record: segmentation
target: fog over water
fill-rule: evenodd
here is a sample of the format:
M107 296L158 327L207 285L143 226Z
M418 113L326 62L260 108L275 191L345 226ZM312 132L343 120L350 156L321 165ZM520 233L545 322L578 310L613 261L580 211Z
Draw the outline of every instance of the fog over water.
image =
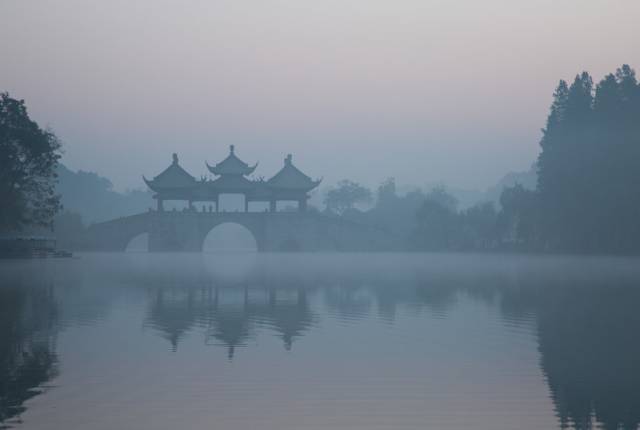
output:
M84 254L70 260L0 261L0 382L0 415L10 427L27 429L110 428L164 429L185 428L345 429L434 428L514 429L589 428L594 423L610 428L635 429L640 421L637 331L640 327L635 305L640 297L640 265L636 258L429 254L302 254L212 253L208 254Z
M134 429L315 430L513 430L572 429L636 430L640 429L640 85L635 71L640 63L640 1L522 0L189 0L0 0L0 430Z

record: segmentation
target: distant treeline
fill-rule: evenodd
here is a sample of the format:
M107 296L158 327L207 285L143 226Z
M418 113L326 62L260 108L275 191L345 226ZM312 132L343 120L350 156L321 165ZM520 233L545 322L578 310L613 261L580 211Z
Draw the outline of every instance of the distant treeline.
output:
M550 111L540 144L541 152L532 172L506 175L498 185L485 193L486 201L460 209L459 201L442 186L426 191L418 190L399 194L393 178L385 180L375 192L352 181L343 180L325 193L321 208L311 209L384 228L396 238L390 248L401 250L461 251L522 250L558 252L637 253L640 248L640 88L634 70L625 65L596 84L586 71L575 78L572 84L561 80L555 91ZM12 99L5 92L0 99L0 164L0 192L4 203L0 210L0 231L35 226L48 229L52 224L60 242L67 247L80 249L87 224L147 211L153 204L150 191L115 192L110 181L94 173L70 171L58 162L60 145L52 133L40 129L28 116L23 102Z
M85 248L85 235L87 227L94 223L143 212L155 205L150 192L139 190L120 192L115 191L112 184L108 179L91 172L79 171L73 172L62 164L58 164L56 171L57 177L55 191L59 196L61 207L60 211L54 216L51 228L31 227L23 230L25 234L48 235L54 234L60 248L76 250Z
M334 188L327 193L325 201L327 211L354 221L374 225L389 231L396 239L391 248L397 250L460 251L476 251L501 249L505 247L503 238L508 237L510 225L504 218L503 211L498 211L497 205L490 201L482 202L461 210L457 199L443 187L436 187L427 192L417 190L401 195L396 190L396 184L394 178L389 178L380 185L374 199L371 192L357 183L342 181ZM361 210L356 207L358 203L363 204L369 201L375 201L369 210ZM527 192L522 186L517 185L517 189ZM360 196L352 199L348 196Z
M633 69L626 65L608 75L594 86L592 77L586 72L576 76L572 84L561 80L555 92L541 142L541 152L536 163L537 185L535 190L520 183L503 189L497 206L492 202L480 203L464 210L458 210L456 199L441 187L424 194L418 191L400 197L395 192L395 183L391 180L381 185L374 207L366 212L353 209L354 204L335 203L341 195L358 195L362 203L372 197L365 192L353 193L360 185L344 181L327 195L327 208L353 219L380 224L392 229L410 250L494 250L515 249L556 252L635 253L640 252L640 88Z
M65 210L81 215L84 223L89 224L147 211L149 207L156 207L151 192L146 190L132 190L124 192L115 191L110 180L92 172L86 172L81 170L74 172L60 163L57 170L58 178L56 190L61 196L61 202Z

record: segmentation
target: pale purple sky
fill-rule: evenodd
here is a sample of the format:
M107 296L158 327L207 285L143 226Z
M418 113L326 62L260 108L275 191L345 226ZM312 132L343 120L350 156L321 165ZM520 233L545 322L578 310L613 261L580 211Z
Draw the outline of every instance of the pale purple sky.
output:
M71 168L95 171L112 179L118 189L142 188L141 175L154 176L171 162L171 152L178 152L183 166L196 176L205 173L204 160L214 163L226 156L228 144L235 144L238 155L250 164L260 160L259 175L269 176L278 170L286 153L294 153L294 162L310 175L330 183L346 177L372 186L389 175L406 184L442 182L458 187L485 188L509 170L526 170L538 154L538 141L555 85L560 78L571 79L576 73L587 69L597 80L625 62L640 69L640 1L634 0L315 0L171 0L0 0L0 89L26 101L33 119L52 128L65 144L64 162Z

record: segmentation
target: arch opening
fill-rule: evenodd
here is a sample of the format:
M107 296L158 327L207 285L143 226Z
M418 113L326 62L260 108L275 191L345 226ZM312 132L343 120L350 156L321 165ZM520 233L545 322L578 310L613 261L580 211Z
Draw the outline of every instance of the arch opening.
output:
M251 231L247 228L240 224L231 222L225 222L213 227L204 238L202 248L202 252L207 253L219 253L223 252L246 253L255 253L258 249L257 240Z
M146 233L141 233L135 236L129 240L125 248L125 252L130 253L134 253L149 252L149 234L145 232Z

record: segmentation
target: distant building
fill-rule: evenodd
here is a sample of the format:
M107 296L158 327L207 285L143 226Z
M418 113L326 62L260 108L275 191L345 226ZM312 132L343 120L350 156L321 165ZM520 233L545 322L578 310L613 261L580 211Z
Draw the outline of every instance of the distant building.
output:
M213 166L205 163L209 171L217 177L211 181L205 178L198 180L180 166L177 154L173 154L173 161L171 165L151 180L142 177L148 187L155 193L153 198L157 200L157 211L164 211L163 201L174 200L187 201L192 209L194 202L215 202L215 211L220 211L220 194L239 194L244 195L245 211L248 212L250 202L268 202L270 211L275 212L277 201L296 201L298 205L298 211L303 211L307 210L308 193L319 185L322 180L313 180L293 165L291 153L285 158L283 168L268 180L246 178L255 171L257 164L250 166L235 155L235 148L231 144L229 155L222 161Z

